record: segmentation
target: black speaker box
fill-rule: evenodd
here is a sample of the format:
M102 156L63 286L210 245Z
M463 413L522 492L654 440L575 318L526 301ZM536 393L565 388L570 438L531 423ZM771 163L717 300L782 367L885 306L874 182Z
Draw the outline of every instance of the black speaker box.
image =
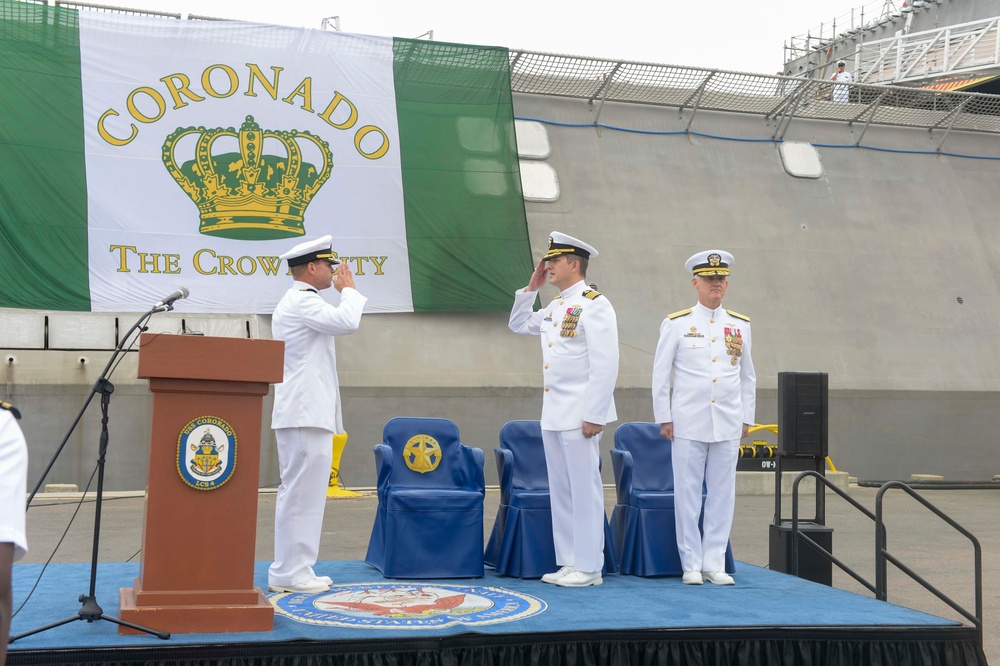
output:
M778 449L779 455L790 457L812 457L825 458L828 454L828 374L820 372L780 372L778 376Z
M769 531L769 569L792 575L792 550L796 541L792 539L791 522L787 521L780 524L771 524ZM799 550L798 577L832 587L832 562L824 557L808 544L799 539ZM833 551L832 540L833 528L809 522L799 522L799 530L829 552Z

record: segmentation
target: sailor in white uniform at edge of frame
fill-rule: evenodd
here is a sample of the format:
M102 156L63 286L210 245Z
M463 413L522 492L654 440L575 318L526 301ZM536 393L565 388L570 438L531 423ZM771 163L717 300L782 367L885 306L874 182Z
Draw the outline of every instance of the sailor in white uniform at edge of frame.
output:
M0 401L0 664L5 663L12 614L13 598L12 592L13 564L24 556L28 547L26 536L26 493L28 462L28 453L26 441L17 421L21 413L10 403Z
M541 581L565 587L583 587L601 584L604 561L604 495L600 472L600 438L605 425L617 419L613 396L619 361L616 313L608 299L584 282L589 261L599 255L589 244L560 232L552 232L546 254L537 265L527 287L517 291L508 326L514 333L540 336L543 356L543 398L541 426L550 491L555 556L560 570L544 575ZM545 308L532 312L536 293L546 279L561 291Z
M313 568L317 561L332 457L332 434L344 432L336 358L334 336L351 334L358 329L366 299L356 289L352 273L346 264L338 262L332 252L331 235L297 245L279 258L288 262L294 282L275 308L272 321L273 338L285 341L283 383L276 384L272 423L276 438L281 481L276 498L275 523L275 558L268 572L269 589L274 592L295 592L316 593L328 590L332 582L329 577L317 575ZM332 286L340 292L340 306L329 305L318 292Z
M684 583L697 585L705 581L729 586L735 582L725 571L725 556L734 514L736 469L740 438L745 437L755 418L755 373L751 356L752 341L749 317L721 307L734 257L721 249L695 253L684 265L693 276L691 282L698 295L698 303L691 308L668 315L662 322L654 362L652 392L655 422L661 424L661 435L672 442L672 461L674 478L676 531ZM703 524L704 534L699 531L703 483L707 486Z

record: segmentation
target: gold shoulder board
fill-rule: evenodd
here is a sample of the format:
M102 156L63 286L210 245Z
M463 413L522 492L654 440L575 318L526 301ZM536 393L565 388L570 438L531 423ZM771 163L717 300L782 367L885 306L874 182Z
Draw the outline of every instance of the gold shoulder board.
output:
M11 403L0 401L0 409L10 411L15 418L20 419L21 415L18 409L14 407Z
M745 321L750 323L750 318L747 316L728 309L725 311L730 315L737 318Z
M689 314L693 311L690 309L687 309L680 311L669 314L667 316L668 319L673 319L681 317Z
M583 292L583 296L588 299L593 300L597 298L602 295L600 292L593 290L586 290Z

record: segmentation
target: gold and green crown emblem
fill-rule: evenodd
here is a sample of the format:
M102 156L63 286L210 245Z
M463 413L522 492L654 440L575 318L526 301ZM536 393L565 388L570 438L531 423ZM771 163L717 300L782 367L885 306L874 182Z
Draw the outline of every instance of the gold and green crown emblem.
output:
M241 240L267 240L305 235L304 216L306 207L331 174L333 163L328 143L307 131L262 130L252 116L247 116L238 133L232 128L179 128L169 135L164 142L162 160L170 174L198 207L200 215L200 233ZM192 159L179 164L174 151L181 140L192 135L197 135ZM321 168L303 161L301 141L310 141L324 156ZM239 153L212 153L213 144L222 137L236 138L239 146ZM270 138L283 145L283 155L263 154L263 143Z

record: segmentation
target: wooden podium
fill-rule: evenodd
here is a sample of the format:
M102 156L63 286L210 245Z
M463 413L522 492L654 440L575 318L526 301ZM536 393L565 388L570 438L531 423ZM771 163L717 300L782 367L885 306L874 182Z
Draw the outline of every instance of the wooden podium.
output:
M144 333L140 339L138 377L149 378L149 389L154 393L149 473L145 505L140 572L132 587L120 589L120 616L123 620L170 633L210 633L273 630L273 608L261 589L254 585L256 522L263 396L268 393L270 383L282 382L284 343L280 341ZM140 633L120 625L120 634Z

